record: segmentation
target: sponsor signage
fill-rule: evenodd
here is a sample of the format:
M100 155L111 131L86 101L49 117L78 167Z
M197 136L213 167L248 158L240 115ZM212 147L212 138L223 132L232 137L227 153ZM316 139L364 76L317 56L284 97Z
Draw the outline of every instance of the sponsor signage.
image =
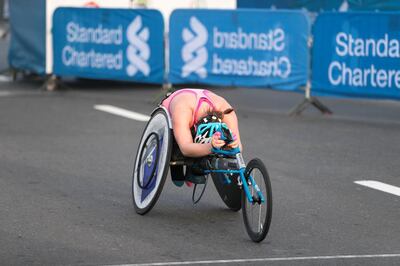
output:
M174 11L170 19L170 30L169 34L170 46L170 59L169 82L174 83L200 83L216 85L239 86L259 86L287 90L295 90L306 84L308 77L308 52L307 41L309 34L309 21L303 12L297 11L234 10L182 10Z
M325 13L318 16L314 30L314 36L312 84L313 90L320 93L338 95L378 98L391 98L400 99L400 22L398 13L380 13L354 12L352 13Z
M62 76L72 76L99 79L125 80L152 83L162 83L164 70L163 19L160 12L153 10L131 9L112 9L60 8L55 11L53 19L54 74Z
M103 8L132 8L132 0L115 0L111 1L107 0L53 0L49 1L47 0L45 4L46 16L45 22L46 24L46 73L51 74L53 70L52 37L53 14L56 9L60 7L74 7Z

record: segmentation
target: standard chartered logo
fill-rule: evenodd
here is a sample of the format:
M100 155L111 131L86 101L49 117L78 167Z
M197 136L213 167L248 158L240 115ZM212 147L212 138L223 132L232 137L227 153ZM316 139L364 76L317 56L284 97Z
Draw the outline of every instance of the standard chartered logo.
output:
M189 27L184 28L182 32L182 36L184 43L181 53L184 64L182 68L181 77L185 78L194 73L201 78L205 79L209 75L240 76L268 77L285 79L289 77L292 71L292 64L285 50L286 46L285 39L286 32L280 27L268 29L260 32L247 31L241 27L226 30L226 27L219 28L217 25L208 30L199 20L196 16L191 16L189 23ZM264 52L268 52L267 60L265 60ZM207 50L206 43L211 50Z
M390 65L386 63L386 65L381 64L382 61L389 62L400 59L400 40L397 38L389 37L389 35L385 34L379 38L366 38L354 37L351 33L339 32L336 36L336 42L335 51L338 56L337 59L330 62L328 69L328 80L334 86L372 87L376 88L395 88L400 89L400 71L396 64ZM352 63L357 61L357 64Z
M205 65L208 59L208 54L207 50L205 46L208 40L208 34L207 30L201 22L195 17L190 17L190 28L184 28L182 32L182 36L185 43L182 49L182 58L185 64L183 65L181 76L186 77L195 72L199 77L203 78L207 78L207 71Z
M149 76L151 70L148 61L151 54L148 42L150 34L148 27L142 27L142 16L137 16L128 26L126 32L126 37L129 44L126 50L124 47L124 34L123 25L120 24L114 27L110 26L107 27L102 24L90 27L84 26L74 22L69 22L66 26L66 37L68 42L62 51L62 61L64 65L70 67L89 68L96 69L126 71L127 75L131 77L140 72L145 76ZM127 60L129 65L124 66L124 49L126 53ZM99 46L103 47L107 46L111 48L106 52ZM72 44L80 44L76 46Z
M150 73L150 67L148 63L148 58L149 60L151 54L149 46L147 42L149 38L150 33L148 27L142 27L142 20L141 16L137 16L128 27L126 34L129 44L128 49L127 47L126 55L130 64L126 67L127 75L132 76L136 75L139 70L143 75L148 76Z
M216 52L212 54L212 74L230 76L234 75L239 76L266 77L285 79L289 77L292 71L292 64L285 50L286 46L285 39L285 32L281 27L274 28L264 31L247 31L240 27L229 31L223 30L215 26L213 29L213 46L215 50L220 49L235 51L228 54L224 54Z

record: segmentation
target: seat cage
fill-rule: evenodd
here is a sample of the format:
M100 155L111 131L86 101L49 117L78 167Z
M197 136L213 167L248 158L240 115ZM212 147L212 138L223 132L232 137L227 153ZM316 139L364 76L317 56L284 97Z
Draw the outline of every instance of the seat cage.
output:
M173 143L172 148L170 165L172 166L179 165L188 165L188 166L192 164L192 158L185 157L180 150L173 133L172 120L168 110L164 106L160 105L152 111L151 116L155 113L160 109L163 109L167 115L168 119L168 125L169 127L172 131L172 137Z
M160 105L152 111L151 116L153 116L159 109L163 109L167 115L168 121L168 125L171 130L172 128L172 120L168 110L164 106Z

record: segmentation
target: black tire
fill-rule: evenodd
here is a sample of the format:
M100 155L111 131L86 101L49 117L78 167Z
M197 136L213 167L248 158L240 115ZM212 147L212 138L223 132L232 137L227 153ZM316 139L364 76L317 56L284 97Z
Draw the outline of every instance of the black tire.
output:
M135 211L139 214L143 215L149 212L153 208L159 197L163 188L167 176L172 147L172 131L169 127L168 116L165 110L160 108L156 111L155 111L147 124L140 141L133 169L132 182L132 198ZM141 167L146 167L144 161L143 155L148 156L154 156L157 158L151 158L150 163L150 174L148 180L144 181L144 171ZM157 143L155 146L155 153L151 154L146 152L146 145L153 135L155 138ZM143 181L141 182L141 177Z
M224 181L223 173L211 173L211 176L218 193L220 196L222 200L229 209L235 212L239 211L241 208L241 203L242 193L238 185L236 184L235 180L230 184L224 184L223 179Z
M270 179L266 168L260 159L257 158L250 161L247 166L245 172L245 177L247 181L250 175L254 178L256 183L260 189L265 201L261 203L250 203L247 198L244 189L242 193L242 210L245 227L248 234L251 239L255 242L259 242L263 241L268 233L271 221L272 215L272 191ZM254 222L254 209L258 212L255 223ZM256 195L255 190L251 190L251 186L249 184L249 188L252 194L252 195ZM254 228L254 223L256 225ZM254 174L258 174L257 176Z

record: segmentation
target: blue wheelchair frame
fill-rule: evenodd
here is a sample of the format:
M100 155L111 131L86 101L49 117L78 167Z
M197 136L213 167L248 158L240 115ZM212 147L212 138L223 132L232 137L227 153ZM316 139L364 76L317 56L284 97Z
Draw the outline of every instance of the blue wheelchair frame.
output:
M241 184L242 185L247 198L250 203L254 203L257 199L253 198L250 192L249 184L245 177L246 164L244 162L243 157L241 153L239 148L235 148L230 150L225 150L214 148L212 150L213 154L217 155L221 155L223 157L235 157L237 161L238 169L228 169L224 170L218 169L205 169L203 172L207 174L212 173L235 174L239 174L240 178ZM250 175L248 176L252 187L254 188L257 193L258 197L259 197L258 202L265 202L265 199L260 190L253 177ZM225 180L226 184L230 184L232 181L225 175Z

